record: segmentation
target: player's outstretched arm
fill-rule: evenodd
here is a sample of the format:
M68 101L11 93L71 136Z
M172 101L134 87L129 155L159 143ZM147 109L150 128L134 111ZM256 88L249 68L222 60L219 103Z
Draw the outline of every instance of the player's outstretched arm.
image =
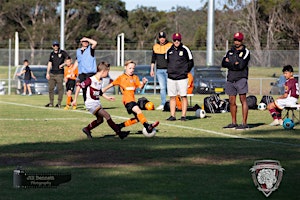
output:
M111 101L115 101L115 97L111 96L107 96L106 94L102 94L102 98L103 96L106 100Z
M109 88L113 87L113 84L111 83L104 88L102 88L102 92L105 93Z

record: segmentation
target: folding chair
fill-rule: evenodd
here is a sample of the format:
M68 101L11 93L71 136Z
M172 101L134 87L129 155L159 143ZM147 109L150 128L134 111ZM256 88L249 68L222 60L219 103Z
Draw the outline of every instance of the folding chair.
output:
M284 109L286 112L283 118L283 119L288 118L289 118L290 113L290 111L292 115L292 119L296 125L296 123L300 124L300 105L298 104L293 106L288 106L284 107ZM298 112L298 117L297 117L295 112Z

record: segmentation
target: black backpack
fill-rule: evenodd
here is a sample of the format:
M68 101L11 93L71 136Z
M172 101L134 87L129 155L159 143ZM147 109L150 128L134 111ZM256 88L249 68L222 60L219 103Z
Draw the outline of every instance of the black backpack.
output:
M246 98L247 100L248 108L251 109L257 109L257 100L256 96L252 95L251 95Z
M138 99L137 103L141 110L147 110L145 108L145 104L150 101L147 99L148 98L142 97Z
M170 102L168 101L166 101L164 105L163 111L170 111Z
M221 110L219 106L221 102L221 100L219 96L220 95L214 94L210 95L209 97L205 97L204 100L204 110L208 113L220 113L221 111Z
M264 95L263 96L260 102L261 103L265 103L267 105L273 102L274 102L274 98L272 96Z

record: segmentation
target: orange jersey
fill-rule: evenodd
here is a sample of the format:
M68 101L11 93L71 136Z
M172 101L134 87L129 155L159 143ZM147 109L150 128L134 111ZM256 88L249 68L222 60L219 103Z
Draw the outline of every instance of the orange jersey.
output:
M78 68L74 69L73 68L74 65L72 63L70 66L66 66L64 69L64 77L69 79L76 80L76 79L78 75Z
M134 94L136 89L136 88L140 87L141 84L138 76L136 75L134 75L130 76L124 73L124 74L121 75L111 83L115 86L117 85L120 87L122 94L122 101L124 105L128 103L133 101L136 102Z
M192 94L193 92L194 86L194 82L193 77L191 73L188 73L188 85L187 94Z

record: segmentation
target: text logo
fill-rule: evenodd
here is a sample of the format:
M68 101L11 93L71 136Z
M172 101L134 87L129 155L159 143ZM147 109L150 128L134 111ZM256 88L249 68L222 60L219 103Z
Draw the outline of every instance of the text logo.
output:
M284 169L281 166L279 161L273 160L257 160L259 161L255 161L253 166L250 170L252 173L252 178L254 182L254 183L258 190L263 192L263 194L267 197L274 191L278 188L282 179Z

